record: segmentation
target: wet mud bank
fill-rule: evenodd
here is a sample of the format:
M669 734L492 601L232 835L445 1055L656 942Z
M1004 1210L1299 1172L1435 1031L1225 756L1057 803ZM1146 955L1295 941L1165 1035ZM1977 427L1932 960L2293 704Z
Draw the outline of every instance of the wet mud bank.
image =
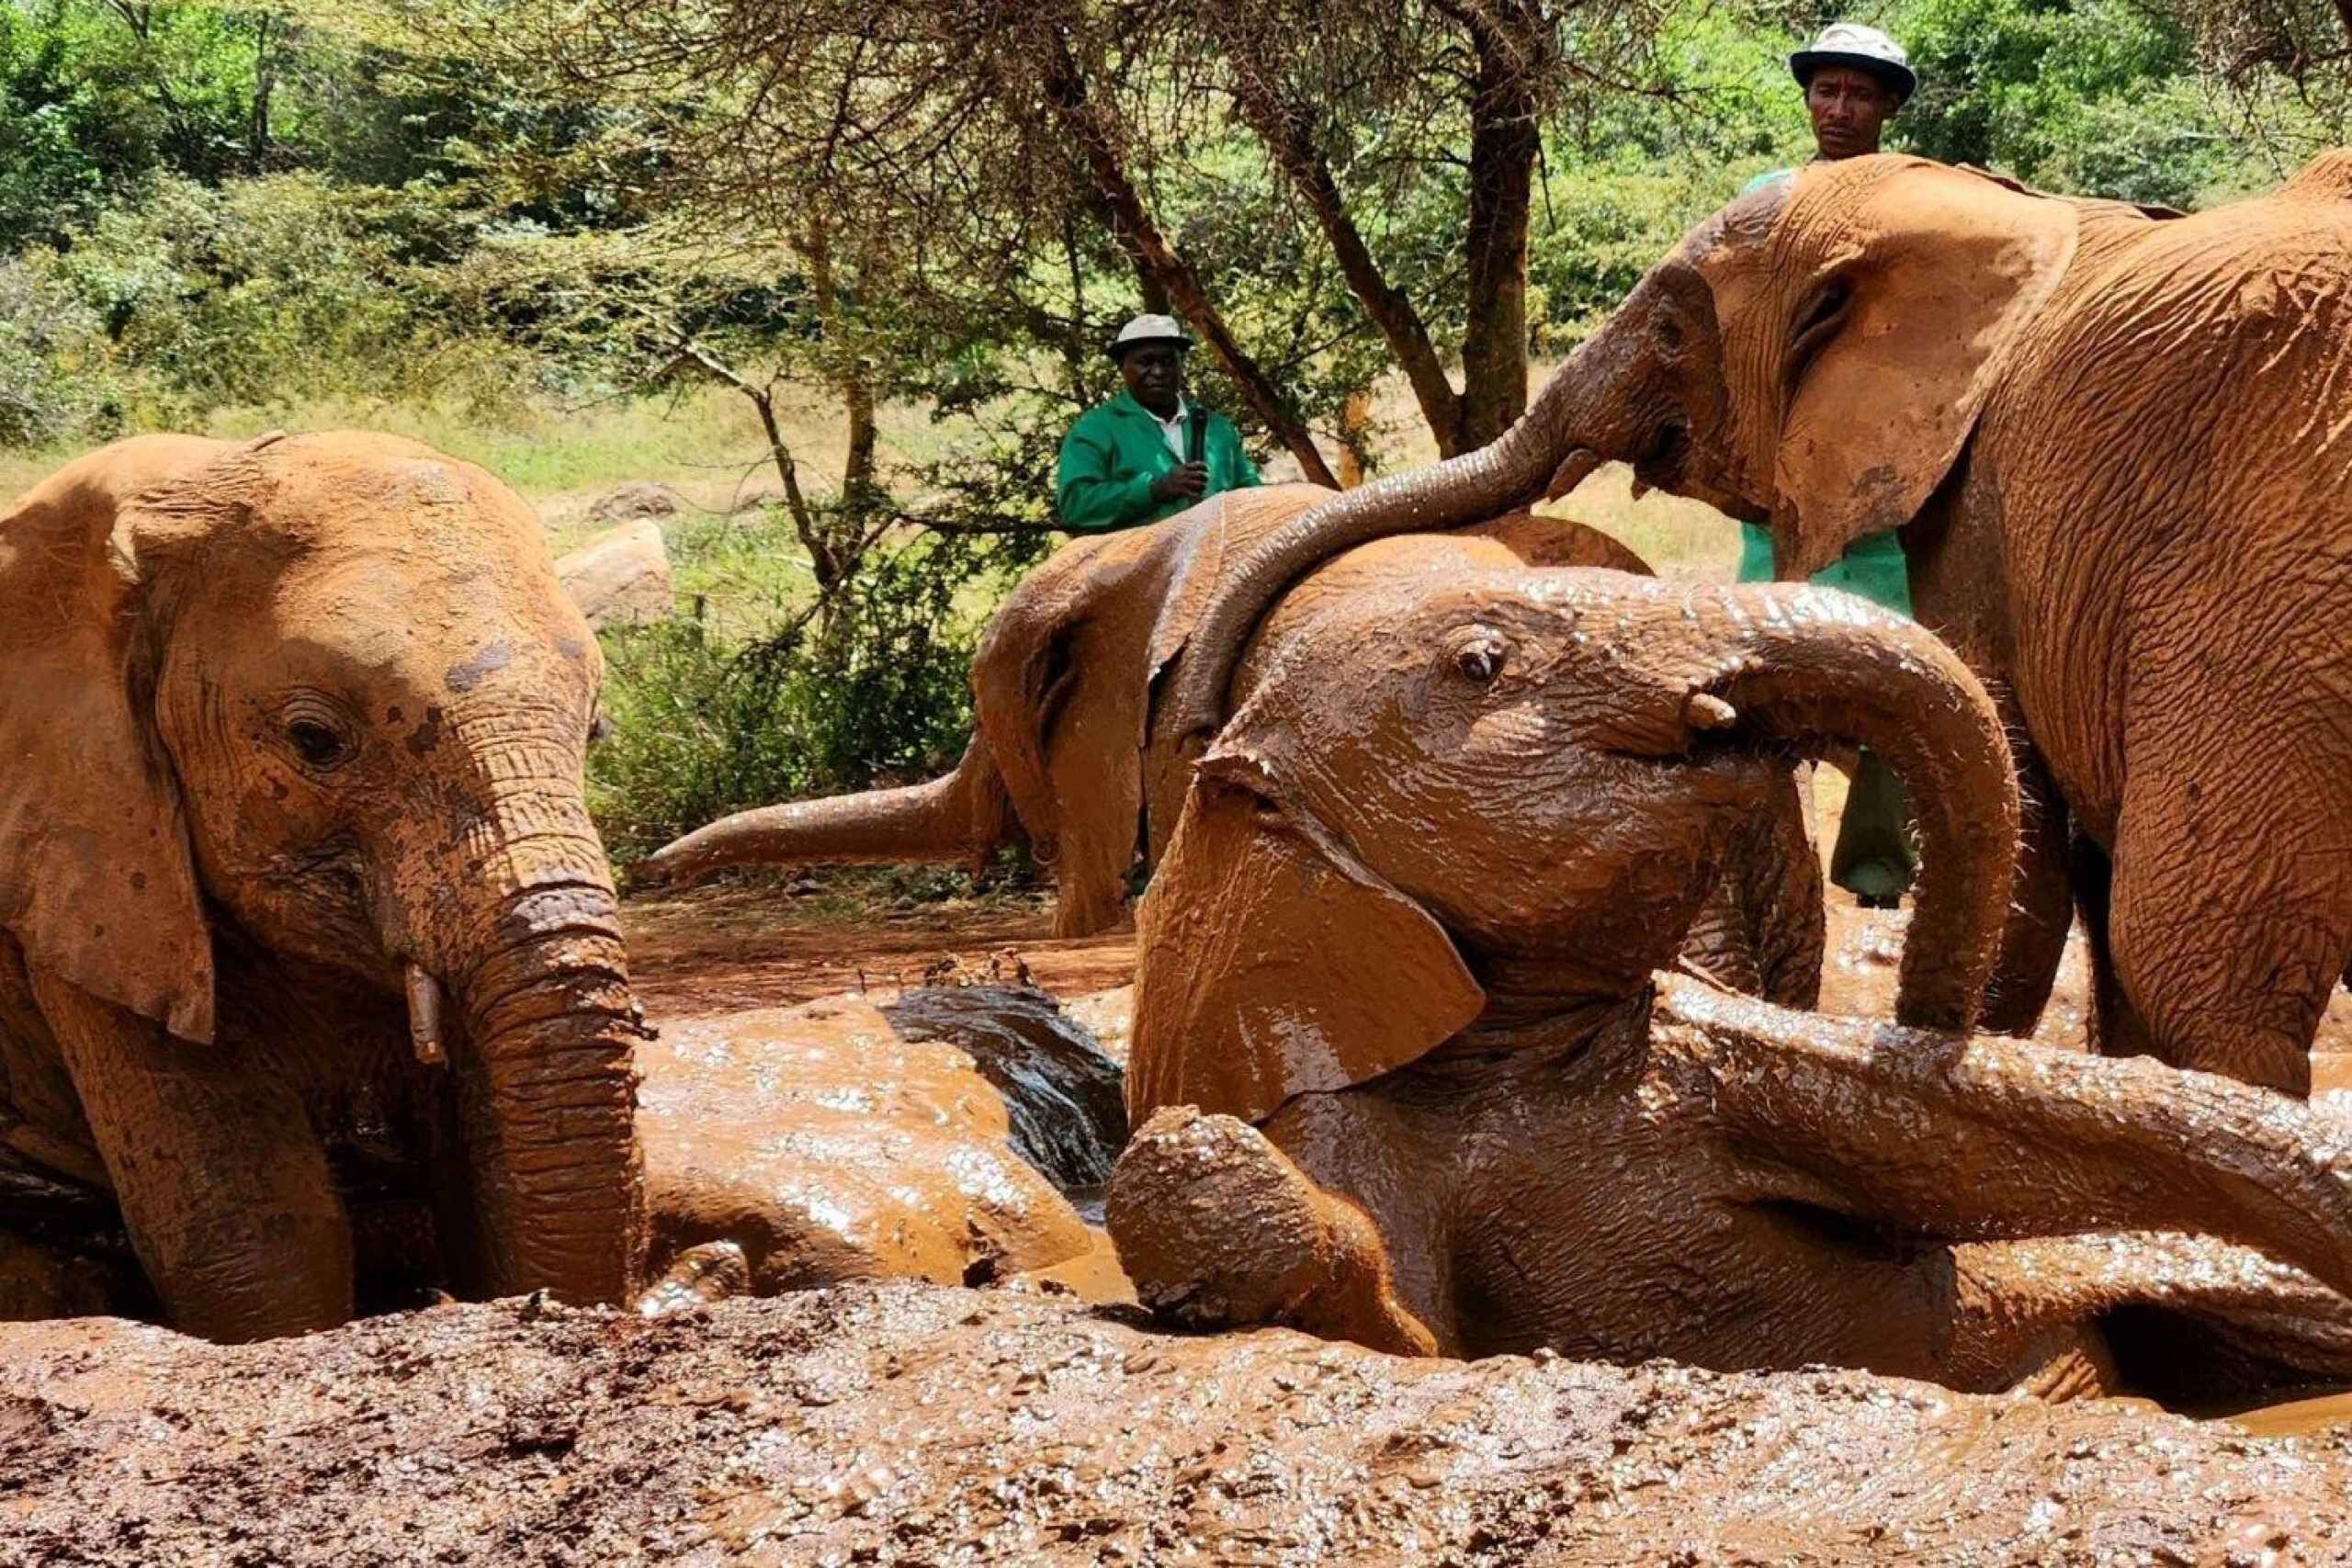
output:
M1402 1361L1276 1330L1225 1338L1170 1337L1048 1295L891 1285L743 1301L661 1322L510 1302L371 1320L318 1337L224 1349L144 1326L92 1319L0 1327L0 1562L56 1564L186 1563L1518 1562L2338 1562L2352 1557L2352 1427L2281 1439L2106 1401L2056 1407L1850 1373L1717 1374L1657 1364L1629 1370L1557 1360Z

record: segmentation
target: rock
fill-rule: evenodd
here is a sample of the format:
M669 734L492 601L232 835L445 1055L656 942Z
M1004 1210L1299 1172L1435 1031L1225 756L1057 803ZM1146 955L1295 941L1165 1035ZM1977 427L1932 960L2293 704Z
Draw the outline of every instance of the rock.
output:
M1045 991L991 986L926 987L907 991L898 1003L881 1010L902 1041L942 1041L964 1051L1003 1099L1011 1124L1011 1146L1065 1193L1086 1193L1103 1185L1127 1136L1123 1069Z
M631 481L620 485L595 502L586 514L591 521L608 524L617 524L643 518L662 519L677 515L681 509L678 495L666 485L651 481Z
M674 611L674 592L661 527L650 520L641 520L601 534L557 561L558 579L594 627L644 625L667 619Z

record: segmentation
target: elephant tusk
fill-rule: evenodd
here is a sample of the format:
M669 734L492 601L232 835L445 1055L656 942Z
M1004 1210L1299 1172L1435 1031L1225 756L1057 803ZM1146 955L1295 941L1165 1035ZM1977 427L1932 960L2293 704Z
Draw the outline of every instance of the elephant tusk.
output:
M1706 730L1728 729L1738 722L1738 713L1731 704L1708 693L1693 693L1685 702L1684 717L1692 728Z
M412 1042L417 1060L427 1066L443 1066L447 1061L442 1032L443 988L438 979L422 966L413 962L407 964L404 976Z

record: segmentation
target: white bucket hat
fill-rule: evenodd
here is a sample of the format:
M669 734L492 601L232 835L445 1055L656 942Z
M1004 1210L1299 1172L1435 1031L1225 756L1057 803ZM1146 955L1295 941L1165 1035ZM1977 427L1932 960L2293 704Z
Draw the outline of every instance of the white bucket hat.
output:
M1862 70L1886 84L1895 93L1898 106L1911 97L1918 83L1902 46L1882 30L1858 24L1838 23L1827 26L1808 47L1791 55L1788 62L1800 86L1807 86L1815 72L1823 65L1845 65Z
M1133 347L1150 343L1171 343L1187 351L1193 346L1193 341L1176 318L1167 315L1148 313L1136 315L1126 322L1106 347L1106 352L1114 361Z

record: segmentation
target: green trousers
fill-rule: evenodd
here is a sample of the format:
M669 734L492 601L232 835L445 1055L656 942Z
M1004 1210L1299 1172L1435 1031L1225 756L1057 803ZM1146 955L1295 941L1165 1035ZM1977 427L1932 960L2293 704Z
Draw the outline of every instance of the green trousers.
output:
M1850 786L1830 865L1830 881L1860 897L1891 898L1908 890L1917 866L1905 791L1897 777L1870 750L1864 750ZM1896 535L1890 532L1860 539L1840 559L1810 579L1816 585L1838 588L1907 616L1911 612L1906 567ZM1739 581L1770 581L1773 574L1770 531L1744 524Z

